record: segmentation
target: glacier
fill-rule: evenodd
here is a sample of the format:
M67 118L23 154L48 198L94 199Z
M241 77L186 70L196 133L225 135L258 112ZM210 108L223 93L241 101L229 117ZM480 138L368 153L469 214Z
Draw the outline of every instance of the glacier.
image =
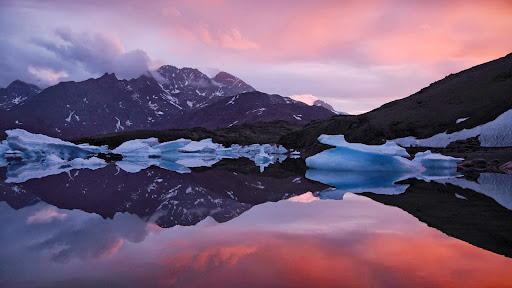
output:
M437 134L431 137L423 139L419 139L411 136L389 140L403 146L416 146L431 147L444 148L453 141L462 140L478 136L482 147L503 147L512 146L512 108L499 116L494 120L470 129L466 129L449 134L445 132Z

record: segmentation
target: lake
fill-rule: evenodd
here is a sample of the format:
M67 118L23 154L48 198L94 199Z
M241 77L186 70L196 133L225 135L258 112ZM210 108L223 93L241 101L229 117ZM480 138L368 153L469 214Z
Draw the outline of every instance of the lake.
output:
M512 287L512 175L483 173L476 179L466 179L454 172L410 178L384 172L338 172L331 174L307 169L303 160L289 158L261 169L249 159L223 159L211 167L191 168L191 173L179 173L152 166L132 174L113 164L97 169L73 169L46 176L21 163L0 168L0 246L0 287L332 287ZM330 178L325 184L317 181Z

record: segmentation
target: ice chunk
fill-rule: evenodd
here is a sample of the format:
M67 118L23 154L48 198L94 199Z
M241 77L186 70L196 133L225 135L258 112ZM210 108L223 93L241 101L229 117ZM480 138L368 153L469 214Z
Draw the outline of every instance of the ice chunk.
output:
M316 169L333 170L358 171L420 171L425 169L422 166L407 159L398 156L394 156L383 154L377 154L355 150L343 147L339 147L327 150L306 159L306 163L308 167Z
M192 141L185 146L181 148L178 149L179 152L188 153L214 153L217 149L221 147L222 145L214 143L213 143L211 138L207 138L209 139L204 139L198 142L196 141Z
M21 129L6 130L8 136L6 140L7 146L12 150L16 150L21 152L24 159L40 159L44 158L48 155L57 155L59 158L64 159L87 158L101 152L106 152L107 148L104 146L100 147L84 144L78 145L55 138L40 134L34 134Z
M137 157L141 157L160 156L162 152L158 149L154 149L153 147L158 145L158 138L149 138L147 139L140 139L132 140L125 142L111 152L123 155L124 158L128 157L132 158Z
M413 162L417 163L428 169L441 169L456 168L458 163L464 160L463 158L456 158L435 153L433 153L429 150L417 153L414 157Z
M163 157L166 154L174 153L178 153L178 149L185 147L188 144L192 142L191 140L187 139L180 139L168 142L167 142L154 146L154 149L160 150Z
M388 141L384 144L380 145L367 145L359 143L350 143L345 140L344 135L328 135L322 134L318 139L321 143L337 147L346 148L362 152L383 155L388 155L409 157L410 156L404 148L397 145L393 142Z
M260 146L260 150L258 154L256 154L254 158L255 162L260 163L266 163L271 162L273 161L273 157L268 154L264 151L264 146Z

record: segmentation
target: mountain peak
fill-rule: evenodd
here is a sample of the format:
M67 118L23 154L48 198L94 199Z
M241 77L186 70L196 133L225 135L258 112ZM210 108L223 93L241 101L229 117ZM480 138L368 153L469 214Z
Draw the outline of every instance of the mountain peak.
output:
M211 79L231 79L235 78L236 79L240 79L226 72L222 71L218 73Z
M6 88L0 88L0 109L9 109L14 106L21 104L26 100L31 97L38 94L41 90L38 86L24 82L20 80L15 80Z
M100 78L97 78L103 80L108 80L112 81L113 80L117 81L118 79L115 74L115 73L107 73L103 74Z
M33 88L39 91L41 90L39 87L33 84L28 83L17 79L18 80L14 80L11 84L8 85L6 89L16 89L30 87L28 88Z

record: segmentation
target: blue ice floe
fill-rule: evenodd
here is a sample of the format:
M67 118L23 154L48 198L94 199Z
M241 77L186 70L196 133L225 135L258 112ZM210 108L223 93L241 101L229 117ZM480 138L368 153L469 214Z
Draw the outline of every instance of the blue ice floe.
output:
M428 151L417 154L413 160L405 159L410 156L405 149L391 142L380 145L368 145L357 143L350 143L345 140L343 135L321 135L318 139L321 143L336 146L306 159L307 166L312 169L307 171L306 178L333 186L335 190L330 189L319 193L320 199L342 199L344 194L348 192L356 193L365 192L370 192L382 194L399 194L404 192L409 185L405 184L394 184L399 181L414 177L428 181L432 179L439 179L457 176L456 168L461 159L432 153Z

